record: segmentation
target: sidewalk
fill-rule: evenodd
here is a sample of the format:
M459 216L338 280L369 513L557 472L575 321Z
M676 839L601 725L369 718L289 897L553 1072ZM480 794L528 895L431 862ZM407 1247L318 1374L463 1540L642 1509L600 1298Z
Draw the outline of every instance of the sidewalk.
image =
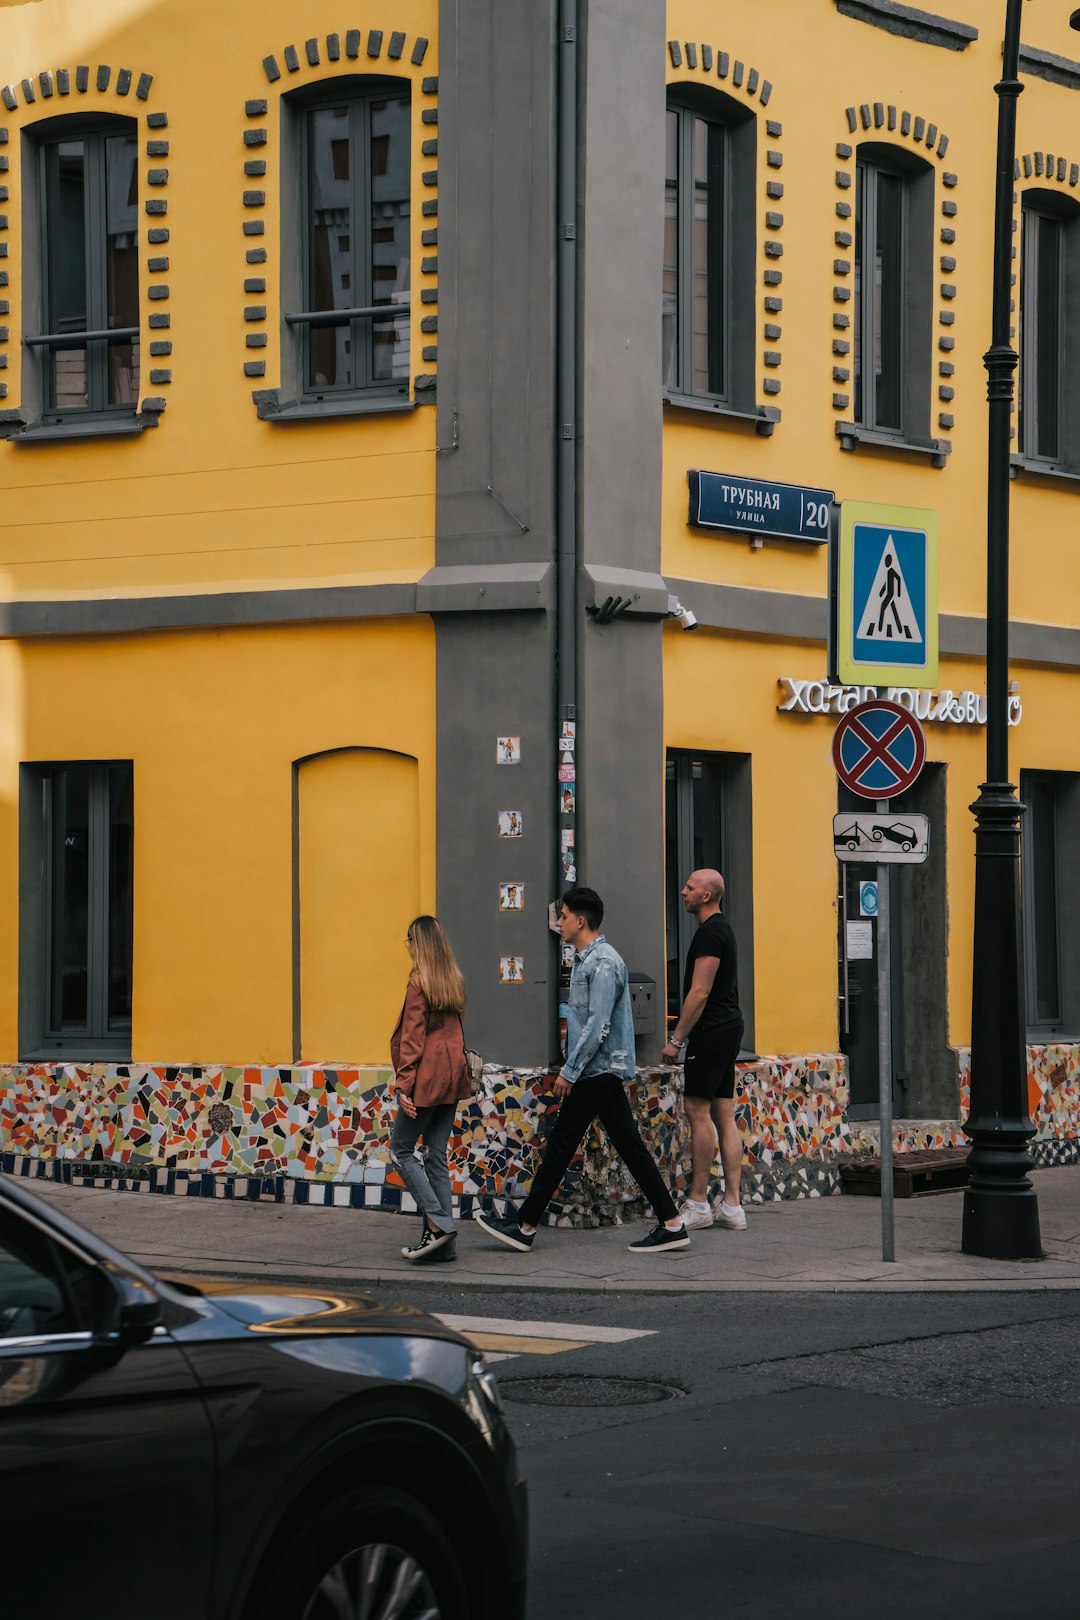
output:
M963 1194L953 1192L895 1202L896 1263L881 1261L880 1201L845 1195L748 1207L748 1230L740 1234L716 1228L693 1232L691 1250L668 1256L632 1256L625 1245L645 1228L628 1226L583 1230L542 1228L532 1254L522 1255L501 1246L470 1221L460 1228L457 1263L423 1267L405 1263L399 1249L416 1236L415 1220L399 1215L196 1198L163 1198L33 1181L22 1184L154 1270L311 1284L434 1283L444 1287L612 1292L1030 1291L1080 1288L1080 1167L1070 1166L1035 1173L1045 1261L1017 1263L979 1259L959 1253Z

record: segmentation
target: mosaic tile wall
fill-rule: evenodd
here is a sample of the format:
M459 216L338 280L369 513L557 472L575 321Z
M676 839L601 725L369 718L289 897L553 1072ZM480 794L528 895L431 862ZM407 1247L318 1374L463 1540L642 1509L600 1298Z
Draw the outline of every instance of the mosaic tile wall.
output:
M388 1068L349 1069L91 1064L71 1065L0 1065L0 1156L8 1173L53 1175L65 1180L101 1180L138 1189L206 1196L270 1197L295 1202L406 1209L413 1207L390 1164L388 1138L394 1112ZM835 1054L763 1059L740 1068L736 1114L745 1145L744 1198L750 1201L810 1196L838 1190L837 1156L850 1151L845 1061ZM480 1094L461 1106L451 1146L451 1172L461 1215L470 1215L474 1202L517 1196L527 1188L552 1121L543 1097L543 1076L531 1071L490 1069ZM587 1139L548 1215L556 1224L599 1224L642 1211L637 1191L597 1128ZM689 1168L687 1136L681 1108L681 1070L642 1070L629 1090L649 1146L674 1190L682 1191Z
M1038 1166L1080 1162L1080 1045L1057 1043L1027 1047L1028 1108L1037 1131L1030 1150ZM894 1132L894 1151L922 1151L935 1148L968 1145L961 1126L968 1113L970 1097L970 1047L958 1049L959 1087L959 1118L954 1120L898 1122ZM852 1152L874 1154L878 1153L880 1136L875 1123L858 1121L850 1125Z
M388 1068L363 1068L34 1064L0 1066L0 1164L6 1172L164 1193L410 1210L414 1207L390 1164L388 1138L394 1112ZM839 1163L847 1157L879 1151L873 1122L848 1122L846 1064L838 1054L764 1058L739 1068L735 1112L744 1143L744 1202L823 1196L839 1191ZM467 1219L476 1204L520 1195L528 1185L552 1122L543 1095L543 1076L533 1071L490 1068L480 1094L461 1106L450 1150L457 1211ZM1033 1154L1038 1165L1080 1162L1080 1045L1029 1047L1029 1094L1037 1131ZM591 1132L548 1213L553 1224L596 1225L643 1213L637 1190L598 1128ZM642 1069L629 1091L649 1146L674 1192L685 1190L690 1166L679 1069ZM965 1145L958 1120L898 1122L893 1140L896 1152ZM962 1110L967 1110L969 1051L959 1053Z

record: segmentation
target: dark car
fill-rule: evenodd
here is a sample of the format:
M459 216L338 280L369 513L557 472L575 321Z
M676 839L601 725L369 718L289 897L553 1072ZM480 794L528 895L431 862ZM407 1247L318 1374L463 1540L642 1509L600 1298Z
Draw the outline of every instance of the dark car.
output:
M916 830L909 825L902 823L894 823L890 825L877 824L873 829L872 836L875 842L880 842L885 839L898 844L903 851L907 852L914 848L918 840Z
M493 1380L479 1354L460 1336L417 1310L381 1306L368 1297L266 1288L207 1290L154 1276L0 1174L0 1521L4 1528L3 1612L14 1620L141 1615L167 1620L523 1620L527 1537L525 1493Z

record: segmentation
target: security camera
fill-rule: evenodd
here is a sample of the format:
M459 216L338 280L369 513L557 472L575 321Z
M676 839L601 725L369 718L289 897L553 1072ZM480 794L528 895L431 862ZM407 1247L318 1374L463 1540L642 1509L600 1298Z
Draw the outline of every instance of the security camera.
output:
M668 617L676 619L682 628L688 631L697 628L698 622L696 615L690 610L682 606L678 599L673 596L669 598Z

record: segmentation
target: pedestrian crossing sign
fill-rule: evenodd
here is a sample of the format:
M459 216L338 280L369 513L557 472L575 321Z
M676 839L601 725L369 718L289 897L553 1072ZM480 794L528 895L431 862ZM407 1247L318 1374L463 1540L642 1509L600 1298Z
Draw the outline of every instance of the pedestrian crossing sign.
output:
M938 540L936 511L845 500L841 506L834 570L832 669L839 683L856 685L934 687L938 678Z

